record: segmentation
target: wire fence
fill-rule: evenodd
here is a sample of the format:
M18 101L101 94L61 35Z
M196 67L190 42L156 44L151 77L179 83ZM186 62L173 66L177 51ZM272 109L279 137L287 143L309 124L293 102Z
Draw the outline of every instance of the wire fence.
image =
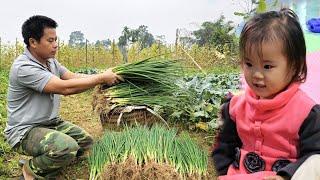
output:
M179 59L185 62L185 64L191 67L207 69L216 66L222 66L237 67L237 57L231 52L222 54L213 47L200 47L196 45L185 47L184 45L177 42L172 45L161 44L159 41L147 48L141 49L138 44L132 44L123 52L114 41L110 46L106 48L102 45L89 44L87 40L84 46L71 46L63 42L58 41L58 49L56 57L60 63L70 69L85 68L93 68L104 69L115 66L122 63L128 62L132 62L152 57L162 56L162 58ZM12 62L25 50L25 45L17 40L13 43L4 44L2 41L0 36L0 69L10 69Z

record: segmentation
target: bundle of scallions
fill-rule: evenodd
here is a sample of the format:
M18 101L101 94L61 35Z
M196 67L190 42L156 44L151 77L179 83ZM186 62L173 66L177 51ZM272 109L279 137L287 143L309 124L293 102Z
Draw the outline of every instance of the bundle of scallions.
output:
M183 99L183 94L182 89L177 86L175 82L181 76L183 71L181 66L178 62L178 60L158 59L147 59L129 64L118 65L112 71L123 77L125 81L109 88L105 91L104 95L109 98L112 104L113 104L113 108L121 106L134 105L144 105L150 107L159 106L169 108L175 108L177 103Z
M174 129L167 129L159 125L155 125L150 129L143 127L126 128L121 132L106 131L103 137L93 145L93 147L88 159L90 170L90 180L101 178L102 172L106 172L106 168L110 164L125 163L128 158L132 159L136 165L145 166L149 163L154 162L160 164L166 164L170 166L183 177L190 175L190 176L195 175L199 177L205 176L207 172L208 155L206 151L201 148L192 140L188 134L177 135L177 131Z

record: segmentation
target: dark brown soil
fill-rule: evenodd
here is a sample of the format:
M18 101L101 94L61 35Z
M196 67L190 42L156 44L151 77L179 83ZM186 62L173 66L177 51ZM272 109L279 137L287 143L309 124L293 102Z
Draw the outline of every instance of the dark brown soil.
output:
M117 164L113 164L106 167L104 172L102 174L102 179L107 180L121 179L122 180L135 180L146 179L144 180L151 179L157 180L164 179L179 179L179 174L171 167L167 165L162 165L152 162L150 162L142 166L137 165L135 162L130 159L129 159L123 163Z

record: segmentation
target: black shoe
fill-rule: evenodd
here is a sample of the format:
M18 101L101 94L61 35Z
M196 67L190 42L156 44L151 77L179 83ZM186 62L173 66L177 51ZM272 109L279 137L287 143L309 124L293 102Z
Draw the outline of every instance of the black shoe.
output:
M22 174L19 178L19 180L25 180L24 176Z
M21 167L23 167L24 164L27 163L28 160L22 159L21 158L18 162L18 165Z

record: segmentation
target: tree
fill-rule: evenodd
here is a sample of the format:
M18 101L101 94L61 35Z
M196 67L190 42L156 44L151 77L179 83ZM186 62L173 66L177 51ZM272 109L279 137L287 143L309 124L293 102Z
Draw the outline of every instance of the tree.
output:
M210 46L214 46L219 52L224 53L225 46L226 47L230 49L228 50L233 50L236 46L236 40L235 42L236 37L233 31L234 27L232 25L232 21L224 22L225 18L226 17L222 16L215 22L209 22L209 21L202 23L201 27L199 30L193 31L193 35L194 35L196 39L196 43L200 46L206 46L206 45Z
M136 36L136 40L138 41L140 45L140 49L145 49L143 48L151 47L151 46L155 41L155 40L152 34L148 32L147 27L148 29L148 27L144 25L140 25L138 29L134 31Z
M196 44L196 40L194 34L193 36L193 31L188 30L184 28L182 28L178 30L179 41L183 48L191 48L192 46L192 45Z
M162 44L166 44L166 40L165 35L157 35L155 39L155 41L160 42Z
M128 51L127 53L129 39L130 37L130 29L126 26L125 26L122 32L122 35L119 37L118 44L120 51L123 56L123 59L126 64L128 61Z
M196 41L193 37L187 36L181 36L183 37L179 37L179 40L182 45L182 47L187 48L191 48L193 44L194 45L196 42Z
M127 63L127 52L128 46L129 46L134 43L138 43L139 45L139 50L149 47L155 42L155 40L152 34L148 32L147 27L148 29L148 27L144 25L140 25L137 29L131 29L126 26L124 28L122 32L122 34L119 38L119 40L118 44L121 51L123 55L125 63L126 61Z
M149 33L147 29L148 27L144 25L140 25L137 29L131 29L126 26L124 28L122 32L122 34L119 38L119 42L118 45L121 46L127 46L133 43L134 43L138 42L140 46L140 49L147 48L145 47L150 47L155 41L155 40L152 34Z
M241 12L234 12L234 14L238 16L242 16L244 20L246 20L253 16L254 14L258 13L262 13L267 11L268 10L268 6L269 4L271 8L275 7L279 5L279 1L277 0L271 0L270 2L265 0L240 0L242 1L236 0L239 6L243 8L243 11Z
M110 49L111 43L112 43L110 39L106 39L108 40L97 40L95 44L96 48L98 46L102 46L106 49Z
M129 39L131 35L130 34L130 29L126 26L125 26L122 32L122 34L119 38L118 46L119 45L121 47L127 46L128 44Z
M69 45L74 47L77 46L81 46L81 47L85 45L85 41L84 34L80 31L74 31L73 33L72 31L69 37Z

